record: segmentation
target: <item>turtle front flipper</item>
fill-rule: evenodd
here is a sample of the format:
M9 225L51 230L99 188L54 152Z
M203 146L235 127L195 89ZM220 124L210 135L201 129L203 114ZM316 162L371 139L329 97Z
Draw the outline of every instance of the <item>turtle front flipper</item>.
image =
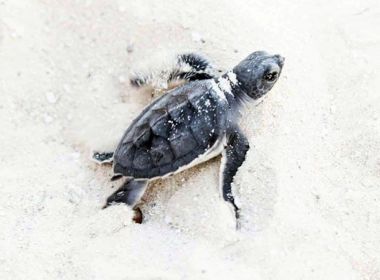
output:
M174 56L164 63L163 68L149 71L133 71L130 78L130 82L133 86L138 87L149 85L155 88L157 85L162 86L164 83L167 87L171 83L180 80L188 82L190 81L199 80L212 79L218 77L218 72L206 57L200 54L190 52L192 53L184 53Z
M232 189L231 185L233 181L238 169L242 164L245 160L247 151L249 150L249 143L247 139L242 132L238 128L234 128L230 133L228 139L227 146L224 151L222 156L221 173L221 184L220 186L222 195L224 200L232 205L235 214L236 222L236 227L239 228L240 227L239 222L240 209L236 205L234 197L232 193Z
M179 65L179 71L173 71L169 78L169 82L178 79L183 79L187 81L201 80L210 79L216 78L217 72L214 67L206 57L200 54L194 53L186 53L178 55L177 60L178 58L177 65Z

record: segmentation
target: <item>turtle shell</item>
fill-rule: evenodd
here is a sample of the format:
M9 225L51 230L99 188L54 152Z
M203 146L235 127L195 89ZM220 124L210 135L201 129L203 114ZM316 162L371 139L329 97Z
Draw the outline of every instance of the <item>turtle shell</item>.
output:
M218 140L225 135L228 104L226 99L213 80L205 80L191 82L166 93L147 107L143 111L132 123L123 136L114 154L114 172L126 176L148 179L167 175L190 163L207 152Z

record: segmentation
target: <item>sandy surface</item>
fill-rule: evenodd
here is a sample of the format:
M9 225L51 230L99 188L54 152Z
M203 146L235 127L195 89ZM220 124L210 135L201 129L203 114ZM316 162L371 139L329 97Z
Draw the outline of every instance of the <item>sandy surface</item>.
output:
M307 279L380 279L380 35L380 5L378 0L348 1L198 1L169 0L165 1L32 1L2 0L0 6L0 176L0 279ZM251 143L248 159L237 175L235 192L242 209L242 230L236 233L230 211L219 198L217 189L219 160L213 161L153 185L144 199L145 224L131 224L131 211L125 206L112 207L104 211L100 209L115 184L109 183L110 169L97 166L88 160L93 149L112 149L131 120L150 100L150 92L139 92L128 86L128 74L139 61L165 49L176 50L198 50L210 56L217 65L225 69L231 67L252 51L263 49L286 56L286 64L280 81L260 105L250 107L241 124Z

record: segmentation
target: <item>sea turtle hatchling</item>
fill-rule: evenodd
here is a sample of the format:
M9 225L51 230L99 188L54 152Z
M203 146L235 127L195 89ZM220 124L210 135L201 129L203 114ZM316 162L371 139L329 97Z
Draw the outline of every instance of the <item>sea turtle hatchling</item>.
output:
M173 71L168 79L185 78L190 82L169 91L154 101L142 111L140 115L134 120L124 134L115 151L106 153L94 153L94 159L101 163L106 162L113 162L114 178L127 177L125 183L107 199L106 206L116 203L125 203L134 208L143 195L150 181L176 173L222 154L220 189L223 199L231 205L238 222L239 216L239 209L235 202L231 187L235 174L244 161L249 147L248 140L239 127L240 110L243 104L260 98L270 90L279 78L285 59L279 55L271 55L263 51L258 51L249 55L231 70L218 77L212 73L210 64L202 56L195 54L188 54L179 56L179 61L188 65L188 72ZM134 85L140 86L145 81L144 77L138 77L131 81Z

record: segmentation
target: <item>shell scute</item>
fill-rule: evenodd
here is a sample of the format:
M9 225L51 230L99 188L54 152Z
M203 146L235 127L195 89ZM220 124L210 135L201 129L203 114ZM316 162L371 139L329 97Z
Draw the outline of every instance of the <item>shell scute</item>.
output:
M224 114L226 105L213 93L212 82L207 80L193 82L173 90L164 95L147 107L132 123L126 132L115 152L114 161L114 171L123 175L138 178L151 178L168 174L191 162L206 152L225 132L225 122L226 114Z

